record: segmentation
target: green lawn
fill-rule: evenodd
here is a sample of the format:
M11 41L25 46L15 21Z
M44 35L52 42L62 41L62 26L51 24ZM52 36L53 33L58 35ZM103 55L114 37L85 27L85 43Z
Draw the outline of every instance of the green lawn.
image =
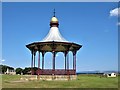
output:
M2 88L118 88L118 77L116 78L108 78L102 77L101 79L99 75L78 75L78 76L77 80L65 81L32 81L20 82L20 77L22 76L18 75L2 75Z

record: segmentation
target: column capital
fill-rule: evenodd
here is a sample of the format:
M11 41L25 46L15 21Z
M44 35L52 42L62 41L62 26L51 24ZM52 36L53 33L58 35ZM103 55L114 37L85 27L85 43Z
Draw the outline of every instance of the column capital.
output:
M31 51L31 54L33 54L33 48Z
M52 54L54 54L56 57L57 52L53 51Z
M72 52L74 56L77 52L77 50L75 50L73 51Z
M65 55L67 55L69 51L64 51L66 52L63 52L65 57L67 56Z
M33 49L31 49L31 54L36 54L37 50Z
M42 56L43 58L46 52L44 51L42 51Z
M34 56L36 55L36 51L33 52Z

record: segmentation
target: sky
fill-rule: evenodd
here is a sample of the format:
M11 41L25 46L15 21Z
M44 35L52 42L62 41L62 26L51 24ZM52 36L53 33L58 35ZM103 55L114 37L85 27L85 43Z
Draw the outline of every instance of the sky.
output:
M67 40L82 45L82 47L77 53L77 63L76 61L77 68L77 72L82 71L90 71L97 70L101 71L112 70L118 70L118 27L120 24L118 21L118 3L116 2L85 2L73 3L67 2L62 3L58 2L54 3L53 2L49 3L36 2L19 2L13 3L6 2L2 3L2 64L9 65L15 68L19 67L23 68L32 66L31 65L31 52L27 49L25 45L36 41L40 41L46 36L50 29L49 23L53 15L53 11L55 7L56 13L56 17L58 18L59 22L59 30L63 37ZM56 68L63 69L64 67L64 54L61 52L57 54L56 59ZM52 68L52 54L49 52L45 54L45 69ZM70 51L69 56L70 68L72 68L72 54ZM38 59L36 55L36 60ZM37 65L37 60L36 62L36 67Z

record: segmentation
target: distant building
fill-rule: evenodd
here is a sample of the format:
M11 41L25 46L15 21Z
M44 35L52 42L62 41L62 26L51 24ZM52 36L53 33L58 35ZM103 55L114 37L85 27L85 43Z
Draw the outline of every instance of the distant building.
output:
M105 73L103 74L107 77L116 77L118 75L115 73L106 73L105 75Z
M7 67L7 71L3 74L15 75L16 74L15 70L11 68L12 69L8 68Z

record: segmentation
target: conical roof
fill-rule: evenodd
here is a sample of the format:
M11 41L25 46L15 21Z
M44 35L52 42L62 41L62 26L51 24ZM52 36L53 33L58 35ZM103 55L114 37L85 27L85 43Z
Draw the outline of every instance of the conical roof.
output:
M67 40L63 38L59 31L58 26L59 25L58 20L55 16L53 16L50 22L50 27L51 25L50 30L49 32L44 39L43 38L42 42L52 41L61 42L69 42Z

